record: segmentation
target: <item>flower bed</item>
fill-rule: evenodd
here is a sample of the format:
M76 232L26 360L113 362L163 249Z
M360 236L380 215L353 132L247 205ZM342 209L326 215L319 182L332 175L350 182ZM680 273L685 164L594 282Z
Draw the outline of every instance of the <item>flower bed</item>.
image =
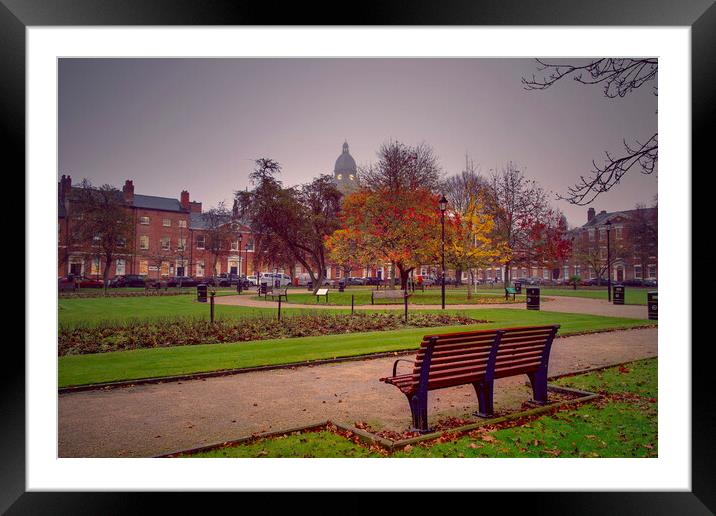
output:
M113 297L136 297L159 296L171 296L191 294L196 292L196 288L190 288L186 287L183 289L157 290L153 289L147 290L125 291L116 289L110 290L105 293L103 289L89 290L85 290L77 292L60 292L58 295L59 299L75 299L90 298Z
M151 322L131 321L124 324L111 324L83 327L61 327L58 336L58 355L88 354L135 349L245 341L389 330L414 327L431 327L485 323L489 321L475 319L465 315L423 313L410 315L406 325L402 315L377 313L348 315L336 314L317 314L286 317L280 321L273 318L261 317L238 319L218 319L213 324L206 320L189 318L160 320Z

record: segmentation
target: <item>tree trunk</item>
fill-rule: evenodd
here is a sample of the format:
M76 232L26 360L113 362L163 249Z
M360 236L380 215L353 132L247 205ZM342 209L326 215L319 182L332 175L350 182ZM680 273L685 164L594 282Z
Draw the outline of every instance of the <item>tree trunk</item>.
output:
M411 269L404 270L399 267L400 278L400 282L401 290L406 290L407 292L408 287L408 283L410 272Z
M106 260L105 267L103 273L103 287L105 295L107 294L108 286L108 279L111 266L112 262L113 261L111 257L107 257Z
M473 295L474 285L474 271L471 267L469 270L469 279L467 291L467 298L468 300L472 299Z
M462 275L463 269L460 267L459 267L455 269L456 279L456 286L461 286L462 284Z
M510 279L510 268L511 262L507 262L503 265L505 266L504 283L504 288L508 288Z

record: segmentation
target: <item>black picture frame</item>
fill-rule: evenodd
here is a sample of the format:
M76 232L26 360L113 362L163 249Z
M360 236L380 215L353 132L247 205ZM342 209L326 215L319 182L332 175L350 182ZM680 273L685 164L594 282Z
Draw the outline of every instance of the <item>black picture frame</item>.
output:
M692 190L693 206L708 205L707 195L713 191L713 163L707 160L716 104L716 10L713 0L604 0L596 3L583 0L424 1L392 2L340 6L332 4L294 2L278 8L271 3L239 3L235 1L143 0L0 0L0 118L6 153L18 169L25 169L25 28L33 26L140 25L460 25L691 26L692 46L692 169L707 171L699 177L699 188ZM573 514L709 514L716 511L716 456L713 393L712 385L711 336L692 347L692 488L691 492L510 493L511 509ZM2 378L1 404L3 416L0 465L0 509L11 514L115 514L144 511L159 499L165 513L174 505L186 513L190 508L185 497L143 493L27 493L25 487L25 357L22 348L8 351ZM707 270L714 260L698 238L692 239L702 252L692 252L692 270ZM487 492L471 495L473 508L485 507ZM694 237L705 227L704 217L692 217ZM698 335L684 330L684 342L662 344L687 346ZM699 306L696 295L690 300L694 308ZM13 192L25 187L17 180ZM370 510L362 502L353 506ZM708 295L693 289L697 296Z

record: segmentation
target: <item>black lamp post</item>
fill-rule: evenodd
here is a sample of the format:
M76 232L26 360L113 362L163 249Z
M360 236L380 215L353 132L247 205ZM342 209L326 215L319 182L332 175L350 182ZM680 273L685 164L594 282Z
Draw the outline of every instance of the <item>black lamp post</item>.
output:
M445 219L445 213L447 206L448 202L444 195L443 195L439 202L439 206L441 213L441 227L442 231L441 235L442 253L442 274L441 278L442 300L442 309L445 309L445 227L444 223Z
M239 233L238 238L238 242L239 262L239 266L237 282L238 284L238 293L240 294L242 293L242 289L241 266L241 252L242 238L243 238L241 233Z
M608 285L608 301L611 302L611 260L610 241L610 237L611 223L612 222L608 221L605 223L607 235L607 263Z

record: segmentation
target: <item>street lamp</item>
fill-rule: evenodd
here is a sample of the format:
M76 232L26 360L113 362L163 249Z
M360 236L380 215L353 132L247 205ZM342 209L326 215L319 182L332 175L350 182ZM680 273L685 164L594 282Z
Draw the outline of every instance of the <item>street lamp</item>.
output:
M445 310L445 223L444 225L445 217L445 213L447 206L448 202L444 195L443 195L439 202L439 206L441 213L441 225L442 231L441 235L442 251L442 274L441 279L442 287L442 309Z
M238 280L237 278L238 286L238 293L240 294L242 293L242 289L241 266L241 252L242 238L243 238L241 233L239 233L238 238L238 247L239 261Z
M608 284L608 301L611 302L611 260L610 241L610 237L611 223L609 220L605 223L607 235L607 262Z

